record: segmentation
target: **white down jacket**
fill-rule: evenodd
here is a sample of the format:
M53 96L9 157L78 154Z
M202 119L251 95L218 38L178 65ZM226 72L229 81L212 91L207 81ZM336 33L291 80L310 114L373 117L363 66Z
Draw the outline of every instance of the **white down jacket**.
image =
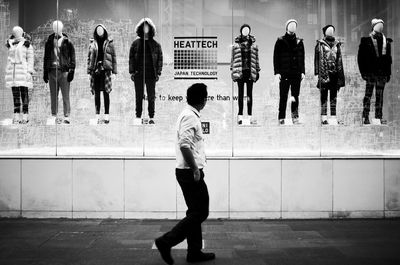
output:
M25 87L32 88L33 86L32 74L34 73L34 53L33 48L29 41L24 38L20 42L15 42L12 37L7 41L6 45L8 48L8 56L5 79L7 88L16 87Z

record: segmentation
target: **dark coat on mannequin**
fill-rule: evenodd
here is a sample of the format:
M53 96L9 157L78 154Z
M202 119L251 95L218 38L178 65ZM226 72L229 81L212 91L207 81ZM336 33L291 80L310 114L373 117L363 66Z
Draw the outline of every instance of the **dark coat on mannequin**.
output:
M152 56L152 60L154 72L154 75L157 81L161 74L163 65L163 56L161 46L158 42L154 40L154 36L156 32L156 28L152 21L147 18L143 18L136 26L136 31L138 38L134 40L131 46L129 56L129 73L133 76L137 74L142 74L144 73L139 73L140 69L138 69L139 64L138 60L139 56L139 51L142 40L144 36L143 28L145 23L149 24L150 30L148 34L148 39L144 41L149 45L150 51Z
M288 39L290 34L287 34L278 38L275 45L274 50L273 60L274 68L274 75L279 74L285 76L287 75L292 76L298 75L305 74L305 52L304 48L303 39L298 38L294 35L295 40L295 44L292 49Z
M386 77L389 81L391 74L392 58L391 51L391 47L392 39L388 38L386 40L386 53L378 57L374 45L371 35L367 37L362 37L361 42L359 46L358 57L358 63L359 69L363 79L378 77ZM379 52L382 53L382 51Z

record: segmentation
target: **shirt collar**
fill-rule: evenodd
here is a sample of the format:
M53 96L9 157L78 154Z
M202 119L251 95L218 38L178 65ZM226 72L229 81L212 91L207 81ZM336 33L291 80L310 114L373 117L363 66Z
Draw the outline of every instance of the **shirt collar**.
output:
M188 109L192 111L196 114L196 117L197 115L199 119L201 116L199 111L195 108L190 105L188 105Z

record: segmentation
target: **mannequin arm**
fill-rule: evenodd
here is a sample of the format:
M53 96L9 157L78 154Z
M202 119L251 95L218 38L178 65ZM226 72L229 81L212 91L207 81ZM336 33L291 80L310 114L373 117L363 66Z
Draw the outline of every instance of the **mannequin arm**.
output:
M27 59L28 69L28 73L33 74L34 72L34 54L33 47L31 44L28 49L27 47Z
M119 73L118 72L117 67L117 61L115 48L113 44L113 43L110 44L111 48L112 61L113 71L111 71L115 74Z
M319 69L320 53L320 46L317 42L317 44L315 48L314 63L314 73L315 75L319 75Z

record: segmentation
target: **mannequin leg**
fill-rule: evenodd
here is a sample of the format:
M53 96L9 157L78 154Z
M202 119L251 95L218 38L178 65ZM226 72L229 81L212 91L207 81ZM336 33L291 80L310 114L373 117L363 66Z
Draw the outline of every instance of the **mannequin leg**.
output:
M239 108L238 115L243 115L243 111L244 91L244 82L241 78L240 80L237 80L238 88L238 106Z
M29 110L29 94L28 94L29 92L27 87L21 87L21 95L23 107L23 112L24 114L28 114Z
M155 79L148 79L150 80L146 80L146 85L148 100L148 108L149 118L152 119L154 118L155 112L155 89L156 83Z
M286 115L286 107L287 103L288 95L290 84L288 79L282 76L279 87L280 89L279 111L278 119L281 120L281 119L285 119Z
M59 88L59 84L57 81L57 77L58 75L57 70L53 69L52 68L49 72L49 82L51 101L51 112L52 116L57 116L58 110L58 100Z
M20 87L12 87L13 100L14 104L14 113L20 113L21 106L20 93Z
M141 76L135 76L134 83L135 89L136 107L136 116L137 118L141 118L142 114L142 110L144 93L144 86L143 77Z
M105 91L103 91L104 104L105 110L105 114L109 114L110 102L110 98L109 93L108 93Z
M338 91L336 87L335 86L331 86L330 89L330 115L332 116L336 116L337 97L337 93Z
M61 73L60 71L61 75L59 78L59 84L61 88L61 91L63 99L63 105L64 117L69 117L71 109L70 108L70 82L68 82L67 77L68 73L67 72Z
M253 98L253 82L254 81L250 80L248 81L247 82L247 107L248 115L251 116L252 114Z
M295 101L291 103L292 118L294 119L298 119L299 117L299 110L298 112L299 104L299 96L300 92L301 80L300 78L296 78L291 80L291 95L294 97Z
M96 115L100 114L101 103L100 92L99 82L100 82L99 78L96 74L94 77L94 93L95 107Z
M95 90L95 108L96 114L100 114L101 102L100 95L100 91L97 87Z
M382 119L383 115L383 98L385 83L381 82L378 82L376 86L376 92L375 90L376 95L375 112L375 118L378 119Z
M363 102L363 118L367 118L369 115L370 109L371 99L373 92L373 90L375 83L370 81L371 80L367 80L366 86L366 90L365 95Z
M320 90L321 106L321 116L326 116L327 114L327 105L328 89L326 88L322 88L321 86Z

